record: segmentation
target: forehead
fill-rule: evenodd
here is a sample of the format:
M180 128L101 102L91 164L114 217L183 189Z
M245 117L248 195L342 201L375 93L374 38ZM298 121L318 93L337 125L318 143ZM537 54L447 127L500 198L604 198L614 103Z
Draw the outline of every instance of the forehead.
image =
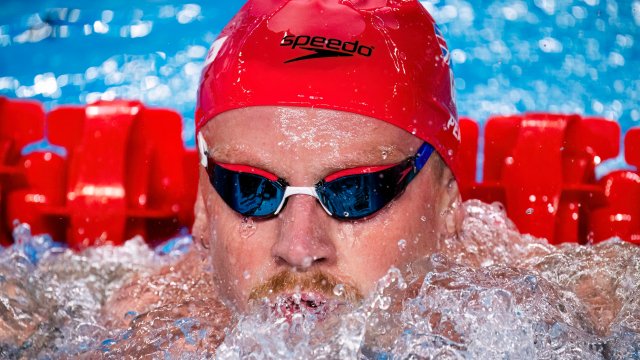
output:
M219 161L240 162L271 168L277 168L279 162L283 163L297 161L305 163L314 162L326 167L343 168L347 166L387 163L401 160L415 152L422 141L405 131L385 122L357 114L332 110L296 107L251 107L224 112L210 121L202 130L211 154ZM287 163L288 168L293 164Z
M228 111L219 115L208 123L203 130L210 146L216 146L227 144L253 143L256 138L263 138L271 136L280 141L279 146L298 146L310 148L332 145L353 145L366 144L371 145L376 144L414 145L417 139L405 131L385 122L362 115L340 111L299 107L284 107L266 106L245 108Z

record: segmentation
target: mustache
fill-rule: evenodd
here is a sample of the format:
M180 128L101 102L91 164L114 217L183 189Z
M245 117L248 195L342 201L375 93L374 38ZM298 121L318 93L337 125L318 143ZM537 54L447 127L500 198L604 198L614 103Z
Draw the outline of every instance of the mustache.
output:
M309 273L301 273L288 270L284 270L271 277L265 282L253 288L250 293L249 300L258 300L264 298L268 298L274 295L291 291L314 291L329 297L337 297L352 303L357 301L361 301L364 298L358 289L352 285L339 280L333 276L320 271L316 271ZM334 294L334 289L339 285L343 285L339 295Z

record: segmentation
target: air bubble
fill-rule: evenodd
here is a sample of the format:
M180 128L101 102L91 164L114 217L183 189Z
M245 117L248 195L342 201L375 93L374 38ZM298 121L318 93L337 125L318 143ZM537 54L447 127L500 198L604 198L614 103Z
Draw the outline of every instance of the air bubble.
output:
M386 296L380 297L378 307L378 308L385 311L389 309L392 301L390 297Z
M302 299L302 294L300 293L300 289L296 289L296 291L293 295L292 298L295 304L300 304L300 303Z

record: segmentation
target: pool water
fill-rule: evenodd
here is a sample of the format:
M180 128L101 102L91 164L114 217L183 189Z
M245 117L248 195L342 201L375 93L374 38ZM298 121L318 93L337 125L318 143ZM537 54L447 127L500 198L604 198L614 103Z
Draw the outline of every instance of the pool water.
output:
M304 314L287 321L266 310L235 318L219 303L211 287L211 268L187 233L152 250L138 237L118 248L102 247L75 254L46 236L31 236L28 224L15 224L15 246L0 251L0 358L139 357L145 354L157 358L373 358L377 359L414 358L474 359L501 358L640 359L640 248L613 239L592 247L573 246L551 247L543 240L518 234L500 206L471 201L464 204L467 214L461 238L441 239L440 252L413 269L392 269L364 303L324 322L317 322L313 314ZM640 79L636 73L640 63L640 1L589 0L481 1L422 1L440 23L452 53L459 112L483 123L491 115L538 111L574 112L617 120L624 130L640 124ZM65 1L20 2L4 1L0 21L0 96L41 100L48 109L65 104L83 104L99 99L125 98L142 100L145 104L175 109L183 115L185 144L194 146L193 111L201 64L210 45L224 25L243 3L239 1L197 3L156 1L135 4L119 0L95 2ZM621 158L603 164L598 173L628 167ZM49 146L45 140L25 148L23 153ZM152 308L141 306L135 301L144 296L152 300ZM125 303L124 307L105 308L104 304Z

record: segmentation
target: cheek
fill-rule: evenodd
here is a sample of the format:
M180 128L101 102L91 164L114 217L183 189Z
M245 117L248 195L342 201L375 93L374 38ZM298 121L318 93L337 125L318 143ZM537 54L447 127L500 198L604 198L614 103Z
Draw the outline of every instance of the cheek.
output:
M347 274L352 280L365 294L370 292L375 286L376 281L384 276L390 267L396 266L403 261L403 256L397 245L397 231L391 224L387 217L378 216L374 218L364 221L352 223L341 223L337 232L336 249L338 257L338 265L342 274Z
M259 279L270 258L268 242L262 234L268 226L261 223L248 222L231 210L214 194L209 194L205 199L205 206L208 218L209 255L210 254L213 273L220 292L225 299L242 306L256 279Z
M341 224L337 234L339 256L342 260L341 272L351 275L365 293L373 289L378 279L385 275L391 267L395 267L404 272L409 264L429 256L437 250L436 212L435 207L426 202L418 202L416 198L400 197L398 201L374 217L365 221Z

